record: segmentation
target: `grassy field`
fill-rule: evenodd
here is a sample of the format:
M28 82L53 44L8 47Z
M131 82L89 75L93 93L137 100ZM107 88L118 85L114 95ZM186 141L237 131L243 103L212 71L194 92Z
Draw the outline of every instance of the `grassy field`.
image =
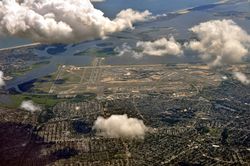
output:
M26 73L35 69L41 67L50 63L50 61L40 61L42 62L37 62L33 64L22 69L17 70L13 71L10 73L12 77L20 76L25 74Z
M114 50L115 49L111 47L109 48L90 48L78 53L74 54L74 56L89 56L102 57L115 56L116 54Z
M55 105L59 102L64 101L61 99L57 99L56 96L50 95L38 95L23 94L19 94L15 95L10 95L12 102L7 104L5 103L1 103L1 106L9 108L19 108L22 102L24 101L31 100L35 103L41 105L43 105L45 107L51 107Z
M56 105L57 103L62 102L66 100L70 102L74 102L76 103L85 101L92 100L96 98L96 94L92 93L83 93L85 94L80 94L78 95L74 98L66 98L68 99L61 98L57 98L57 96L55 95L42 95L26 94L22 94L10 95L11 103L2 103L0 102L1 107L6 108L10 108L14 109L19 108L21 104L23 101L32 100L33 102L46 108L50 108Z

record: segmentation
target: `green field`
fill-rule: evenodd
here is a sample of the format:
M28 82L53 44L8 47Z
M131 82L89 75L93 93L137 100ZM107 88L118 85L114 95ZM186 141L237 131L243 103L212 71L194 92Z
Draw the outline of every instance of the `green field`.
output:
M81 52L75 53L74 56L89 56L102 57L115 56L116 54L113 47L109 47L107 48L90 48L85 50Z
M81 102L91 100L96 98L96 94L92 93L83 93L85 94L80 94L78 95L74 98L69 98L65 99L59 98L58 99L56 95L42 95L26 94L22 94L10 95L11 103L0 103L1 107L6 108L11 108L15 109L20 107L21 103L24 101L31 100L35 103L40 105L46 108L50 108L56 105L57 103L65 101L77 103L77 102Z
M12 71L11 71L10 75L13 77L15 77L23 75L26 73L31 71L37 68L41 67L50 63L50 61L40 61L42 62L37 62L29 66L24 67L24 68Z
M12 101L11 103L1 103L2 108L3 107L12 108L19 108L22 102L27 100L31 100L35 103L41 105L43 105L45 107L52 107L63 100L64 99L56 99L58 98L54 95L40 95L22 94L17 94L15 95L11 95L10 97Z

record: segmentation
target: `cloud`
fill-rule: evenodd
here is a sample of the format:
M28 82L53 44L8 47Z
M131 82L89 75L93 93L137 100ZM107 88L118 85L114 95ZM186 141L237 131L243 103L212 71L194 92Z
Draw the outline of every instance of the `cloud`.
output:
M158 56L171 55L180 56L183 54L182 47L178 42L177 43L173 37L169 38L171 39L163 38L153 41L138 41L136 44L136 49L134 49L126 43L123 43L123 45L115 48L115 52L119 53L118 54L118 56L130 55L135 58L138 59L143 57L143 55Z
M0 88L2 88L5 84L4 78L4 74L1 70L0 73Z
M250 81L244 73L238 72L234 72L233 74L235 78L243 84L246 85L250 84Z
M159 39L152 42L150 41L140 41L136 43L137 48L142 49L142 53L149 55L156 56L170 55L174 55L179 56L183 54L183 52L180 44L177 42L175 40L172 36L170 39L164 38Z
M205 22L195 26L189 30L196 34L199 40L195 40L185 44L186 47L201 54L201 58L211 66L219 66L225 64L241 62L244 57L248 55L248 50L250 43L250 37L245 30L244 30L233 21L231 20L210 20L212 21Z
M117 47L113 50L118 53L118 56L124 56L128 55L133 57L137 59L139 59L143 57L143 54L140 52L136 52L138 51L133 50L133 48L126 43L123 43L121 47Z
M0 34L21 37L30 39L35 42L50 43L68 43L82 41L101 37L105 37L105 36L115 32L121 31L127 28L133 28L133 23L140 21L144 21L151 18L151 13L148 11L140 12L130 9L124 10L117 14L116 18L112 20L104 16L104 13L93 6L89 0L25 0L21 2L17 2L14 0L4 0L0 2Z
M106 119L102 117L98 117L94 124L94 127L92 128L96 129L98 134L103 136L105 137L118 138L122 137L123 138L144 138L147 128L144 124L142 120L139 120L135 118L127 118L129 117L125 114L126 115L113 115L110 117Z
M40 111L41 109L39 106L35 105L33 101L29 100L30 101L23 101L21 104L20 108L25 110L28 111L32 112L32 113L36 111Z

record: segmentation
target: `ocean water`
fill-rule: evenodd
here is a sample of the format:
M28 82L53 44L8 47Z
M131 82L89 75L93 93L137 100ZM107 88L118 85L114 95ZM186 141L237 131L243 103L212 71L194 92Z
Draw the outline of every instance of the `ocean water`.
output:
M94 3L95 7L102 10L106 16L110 17L114 17L118 12L124 9L130 8L141 11L148 10L154 14L154 15L166 13L171 12L182 9L187 8L198 6L199 6L212 3L219 2L219 0L105 0L107 1Z

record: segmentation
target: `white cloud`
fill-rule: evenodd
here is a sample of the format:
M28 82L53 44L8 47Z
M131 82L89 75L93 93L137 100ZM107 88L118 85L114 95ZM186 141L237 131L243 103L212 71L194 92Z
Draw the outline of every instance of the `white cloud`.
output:
M0 88L2 88L5 84L4 78L4 74L1 70L0 73Z
M250 81L244 73L238 72L234 72L233 74L235 78L243 84L246 85L250 84Z
M134 50L133 49L133 48L126 43L123 43L121 47L116 47L114 51L118 53L118 56L124 56L128 55L133 57L137 59L138 59L143 57L143 54L139 52L137 52Z
M150 41L140 41L136 43L137 48L142 49L142 53L149 55L156 56L170 55L174 55L179 56L183 54L183 52L180 44L177 42L175 40L172 36L170 39L164 38L159 39L152 42Z
M0 2L0 34L21 37L30 39L35 42L52 43L66 43L75 42L92 39L105 36L111 33L121 31L127 28L133 28L133 23L139 21L144 21L150 18L151 13L149 11L139 12L130 9L124 10L117 14L116 18L112 20L104 16L102 11L95 9L89 0L25 0L22 2L17 2L14 0L4 0Z
M194 26L189 30L197 35L199 41L195 40L185 44L187 48L191 49L200 53L201 54L201 58L211 66L219 66L225 64L241 62L243 58L248 54L248 50L250 43L250 36L239 26L235 22L231 20L213 20Z
M32 101L31 100L27 101L23 101L21 104L20 108L28 111L32 112L32 113L36 111L40 111L41 109L39 106L35 105L36 104Z
M142 120L139 120L135 118L128 118L126 114L124 115L113 115L110 117L106 119L105 119L102 117L98 117L94 124L94 126L93 128L97 130L97 133L101 135L106 137L117 138L121 137L130 138L144 138L147 128L144 124Z
M173 37L169 38L171 39L162 38L154 41L138 41L136 44L136 49L134 49L126 43L123 43L123 45L115 48L115 52L119 53L118 54L118 56L129 55L137 59L141 58L144 56L142 55L158 56L171 55L180 56L183 54L182 47L178 42L177 43Z

